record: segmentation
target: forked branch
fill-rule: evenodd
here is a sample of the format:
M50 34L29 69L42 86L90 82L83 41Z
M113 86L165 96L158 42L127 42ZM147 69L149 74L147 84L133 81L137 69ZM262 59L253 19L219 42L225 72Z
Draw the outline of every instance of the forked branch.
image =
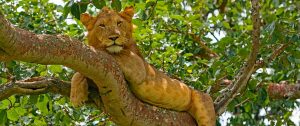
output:
M56 78L36 77L28 79L19 81L12 81L7 83L0 86L0 100L3 100L11 96L16 94L21 95L29 95L38 94L51 93L60 94L68 98L70 94L70 90L71 86L69 82L62 81ZM91 89L89 95L90 103L97 106L99 108L104 107L98 102L101 101L97 89Z
M255 65L257 57L259 51L260 41L259 43L260 31L260 27L259 8L259 0L251 0L252 4L252 21L253 25L252 38L252 48L249 56L247 61L244 66L240 69L240 71L236 76L236 78L233 83L229 86L227 88L224 93L215 100L215 104L216 110L219 115L223 113L228 104L237 96L240 91L246 87L248 81L254 70Z

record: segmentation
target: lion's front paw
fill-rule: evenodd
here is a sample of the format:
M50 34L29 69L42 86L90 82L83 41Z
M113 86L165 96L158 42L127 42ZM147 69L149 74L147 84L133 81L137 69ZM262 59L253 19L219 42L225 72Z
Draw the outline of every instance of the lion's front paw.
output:
M77 72L77 73L74 74L71 81L71 87L70 100L74 107L78 107L83 105L88 99L88 84L86 78L86 77L81 74Z
M79 88L79 90L75 89L76 90L71 90L70 100L73 106L75 107L79 107L83 105L84 105L84 104L88 99L88 92L84 90L80 90Z

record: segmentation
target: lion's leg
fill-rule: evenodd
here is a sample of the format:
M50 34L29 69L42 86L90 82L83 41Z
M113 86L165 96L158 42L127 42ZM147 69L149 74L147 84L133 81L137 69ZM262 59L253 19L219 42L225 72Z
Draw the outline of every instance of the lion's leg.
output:
M76 72L73 76L71 82L71 87L70 100L74 107L76 107L80 106L84 104L84 102L88 100L88 87L87 78L83 75L78 72Z
M197 120L198 126L215 126L216 117L215 114L214 105L212 100L210 96L207 94L193 90L192 93L192 99L190 109L187 111L195 118L196 122Z

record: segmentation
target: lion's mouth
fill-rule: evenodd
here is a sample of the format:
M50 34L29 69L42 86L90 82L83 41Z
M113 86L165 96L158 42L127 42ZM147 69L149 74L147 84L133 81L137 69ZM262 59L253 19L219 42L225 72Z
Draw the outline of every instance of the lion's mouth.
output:
M106 48L107 51L111 53L118 53L122 51L123 50L123 46L115 44L112 45Z

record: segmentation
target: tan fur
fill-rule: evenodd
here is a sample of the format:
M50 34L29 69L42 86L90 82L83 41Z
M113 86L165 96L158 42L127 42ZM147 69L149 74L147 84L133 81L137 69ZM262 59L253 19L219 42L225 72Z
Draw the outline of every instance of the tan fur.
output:
M74 74L71 81L71 90L70 99L73 105L73 106L77 107L83 105L85 101L89 100L88 99L88 85L86 77L81 74L77 72L77 73Z
M171 109L178 111L188 111L195 119L199 126L215 126L215 113L212 99L208 94L202 93L192 89L183 83L175 79L169 77L163 73L157 70L148 63L144 61L132 37L132 29L133 31L131 20L134 14L132 7L127 7L123 12L119 13L116 12L107 8L102 9L102 12L96 17L92 17L86 14L83 14L81 20L88 30L88 41L89 45L97 49L106 51L112 55L117 61L124 74L126 79L129 83L129 85L134 94L141 100L148 103L161 107ZM75 81L78 76L81 81L83 76L79 76L77 72L72 79L71 102L76 105L81 105L82 102L86 101L87 96L81 96L83 95L87 95L86 87L87 83L82 83L82 81L77 82ZM79 93L80 89L83 93Z

